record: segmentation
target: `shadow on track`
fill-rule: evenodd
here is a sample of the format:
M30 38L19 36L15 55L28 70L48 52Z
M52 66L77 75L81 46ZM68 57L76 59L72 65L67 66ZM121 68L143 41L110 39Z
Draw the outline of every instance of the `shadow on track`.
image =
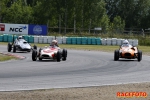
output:
M138 60L128 59L120 59L117 61L127 62L131 61L129 62L133 61L137 61Z

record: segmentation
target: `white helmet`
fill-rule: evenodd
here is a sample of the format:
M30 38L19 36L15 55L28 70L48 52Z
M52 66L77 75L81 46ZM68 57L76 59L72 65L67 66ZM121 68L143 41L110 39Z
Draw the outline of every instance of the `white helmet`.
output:
M56 40L52 40L52 43L57 43L57 41Z
M18 39L23 39L23 37L22 36L18 36Z
M123 43L124 44L129 44L128 40L124 40Z
M49 45L53 46L57 44L57 41L56 40L52 40L52 43Z

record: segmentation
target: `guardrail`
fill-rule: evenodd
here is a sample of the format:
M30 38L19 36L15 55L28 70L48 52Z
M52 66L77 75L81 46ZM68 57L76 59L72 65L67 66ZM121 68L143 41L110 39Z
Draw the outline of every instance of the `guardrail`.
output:
M82 45L118 45L118 46L122 44L122 42L126 39L112 38L103 38L97 37L99 38L95 37L68 37L62 36L64 37L58 36L60 37L50 36L36 36L28 35L24 35L24 38L27 42L32 43L43 43L48 44L46 43L51 43L53 39L56 39L58 42L58 44L70 44L77 45L75 44ZM14 41L17 37L17 35L13 35L3 34L4 35L0 35L0 42L13 42L13 39ZM132 45L137 46L138 44L138 40L136 39L128 39L129 43Z

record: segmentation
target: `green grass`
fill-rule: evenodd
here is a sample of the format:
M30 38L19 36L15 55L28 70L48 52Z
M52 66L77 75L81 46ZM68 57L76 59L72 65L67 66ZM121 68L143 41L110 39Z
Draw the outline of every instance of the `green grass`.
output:
M110 52L114 52L114 50L119 49L119 46L111 46L105 45L107 46L101 45L78 45L64 44L59 44L60 48L72 49L79 50L88 50L92 51L90 50L97 51L101 51ZM144 54L150 55L150 46L138 46L139 50L141 50L143 53ZM49 44L35 44L36 45L38 46L36 47L40 47L49 46ZM5 42L0 42L0 45L7 45L7 43ZM34 44L30 44L33 46Z
M16 58L11 56L0 54L0 62L3 61L11 60L12 59L16 59Z

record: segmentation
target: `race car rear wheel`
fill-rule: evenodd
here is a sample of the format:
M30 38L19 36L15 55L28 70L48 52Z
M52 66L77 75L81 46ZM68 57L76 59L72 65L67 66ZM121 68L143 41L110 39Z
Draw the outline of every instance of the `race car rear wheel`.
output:
M119 59L119 50L115 50L114 53L114 61L120 60Z
M61 54L59 50L57 53L56 59L57 57L57 62L60 62L61 56Z
M138 61L141 61L142 59L142 51L138 50Z
M14 44L13 49L14 54L16 51L16 46Z
M37 50L37 46L35 45L34 44L33 49Z
M32 60L35 61L37 60L37 52L38 51L34 50L32 52Z
M10 51L11 53L12 47L12 46L9 42L7 48L9 53Z
M65 61L67 57L67 50L65 49L63 49L62 54L62 60Z

